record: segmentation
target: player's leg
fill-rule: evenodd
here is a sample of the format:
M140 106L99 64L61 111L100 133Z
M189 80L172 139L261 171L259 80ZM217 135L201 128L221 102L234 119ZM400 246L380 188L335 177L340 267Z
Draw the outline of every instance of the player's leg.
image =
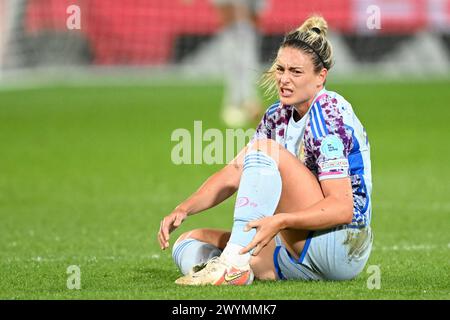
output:
M238 252L253 239L255 232L253 229L248 232L243 231L248 221L256 220L265 216L273 214L278 204L281 192L281 180L280 173L277 167L277 163L266 154L257 150L251 150L244 158L234 213L234 219L233 226L230 238L219 260L213 260L209 262L205 268L196 274L183 277L177 280L176 283L190 285L217 284L248 284L252 282L254 275L249 264L251 256L249 252L243 255Z
M223 119L228 126L233 127L240 127L245 126L250 117L253 121L257 114L260 117L261 107L255 83L256 84L259 68L259 56L258 51L260 40L257 30L254 24L254 14L251 6L245 1L221 0L215 0L214 2L218 10L223 29L222 34L222 47L223 47L221 60L224 67L225 88L222 115Z
M301 162L294 156L278 143L270 139L262 139L254 143L250 148L254 150L261 150L277 162L282 181L282 192L275 213L289 213L301 211L309 207L323 199L323 194L319 182L312 172ZM305 230L283 230L281 233L282 238L290 252L297 258L302 250L309 232Z
M174 261L182 273L186 275L191 271L194 266L200 265L206 262L214 256L219 256L227 244L231 235L230 231L214 229L196 229L183 233L175 242L173 247L172 254ZM252 257L251 264L255 277L261 280L275 279L276 277L273 265L271 262L276 243L273 241L262 250L258 256Z
M275 142L271 140L261 140L248 149L243 162L243 169L235 207L233 228L230 239L221 256L223 263L221 267L225 270L229 266L239 270L249 270L250 264L255 276L261 279L276 279L275 266L272 258L276 248L274 239L258 256L252 258L250 254L240 255L239 251L250 243L257 230L252 230L248 232L243 231L245 225L250 221L273 215L276 212L293 212L304 209L312 205L323 198L320 186L312 173L297 159ZM281 236L282 242L293 256L297 257L303 248L308 232L297 230L295 231L282 231ZM223 283L221 279L216 279L208 273L208 267L202 271L205 277L204 283L200 276L193 279L186 278L178 283L189 284ZM216 274L221 277L225 274L223 270ZM217 265L210 269L218 270Z
M172 256L177 266L184 275L188 274L194 266L200 265L206 262L212 258L221 254L229 239L230 235L229 231L213 229L195 229L191 231L186 232L179 236L179 237L174 244L172 251Z
M301 211L323 199L323 194L317 179L306 166L279 144L272 140L259 140L250 148L253 150L260 150L265 153L277 162L278 168L282 181L282 192L274 214L279 213L288 213ZM279 278L275 265L273 257L277 247L283 246L283 253L290 255L295 261L299 259L305 245L307 239L310 232L306 230L284 230L279 233L277 241L273 239L258 256L252 257L250 264L255 273L255 277L262 279L275 279Z

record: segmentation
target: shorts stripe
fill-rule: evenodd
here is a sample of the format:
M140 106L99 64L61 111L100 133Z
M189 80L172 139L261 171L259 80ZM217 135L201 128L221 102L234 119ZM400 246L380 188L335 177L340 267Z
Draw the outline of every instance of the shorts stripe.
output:
M285 280L285 278L282 273L279 266L278 259L279 252L282 247L280 246L276 246L273 257L275 269L279 279L284 280Z
M314 233L314 231L310 231L308 234L304 247L298 261L299 263L303 263L303 261L305 257L310 244L312 238Z

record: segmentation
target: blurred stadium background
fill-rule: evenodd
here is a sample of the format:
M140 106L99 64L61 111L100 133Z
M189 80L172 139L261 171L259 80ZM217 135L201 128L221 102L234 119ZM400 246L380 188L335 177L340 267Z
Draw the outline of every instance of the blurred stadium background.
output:
M450 0L267 0L258 28L261 39L259 51L260 73L269 65L285 32L296 27L311 13L320 13L328 20L335 52L336 66L331 70L327 88L339 92L349 100L367 130L371 145L374 183L373 208L374 249L368 264L380 266L382 274L381 290L369 290L366 283L370 275L365 270L356 280L343 283L257 282L249 288L179 288L172 283L179 275L168 251L161 252L155 238L161 219L222 165L175 165L170 158L174 144L170 136L176 128L187 128L192 134L194 120L203 120L203 128L225 129L219 111L224 90L222 83L223 67L215 40L220 31L219 17L209 0L0 0L0 283L0 299L114 298L184 299L449 299L450 202L450 158L448 120L450 116ZM233 204L231 199L207 213L190 218L173 234L172 241L181 233L196 227L231 228ZM72 264L81 268L81 290L68 290L66 269ZM67 29L68 7L75 4L81 9L81 29ZM381 29L367 28L374 6L380 9ZM265 97L264 105L270 105L277 97Z
M145 74L153 76L174 71L192 77L198 74L216 76L222 72L215 64L193 58L205 52L220 28L217 12L209 0L183 0L171 1L149 0L110 1L105 0L0 0L0 32L2 36L0 44L0 75L3 80L10 83L19 77L21 81L32 72L32 80L36 80L36 73L43 77L40 82L51 76L69 79L93 70L120 70L119 74ZM448 76L450 63L450 4L448 0L353 0L319 1L271 0L265 4L259 24L259 31L261 38L259 57L263 68L272 59L284 33L296 27L311 13L321 13L328 21L332 31L331 36L335 49L336 65L332 75L348 77L356 73L368 75L399 77L407 76ZM75 3L81 10L81 30L68 30L66 22L69 16L67 8ZM381 16L381 28L368 29L373 6L379 7ZM71 72L65 72L60 70L70 68Z

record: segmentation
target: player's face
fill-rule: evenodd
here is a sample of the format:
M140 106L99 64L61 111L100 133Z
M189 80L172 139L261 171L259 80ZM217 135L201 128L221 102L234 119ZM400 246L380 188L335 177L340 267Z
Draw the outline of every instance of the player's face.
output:
M318 73L314 72L314 67L310 55L306 54L302 51L298 49L290 47L284 47L279 50L275 65L276 82L281 103L288 105L292 105L306 112L315 95L322 89L326 74L326 68Z

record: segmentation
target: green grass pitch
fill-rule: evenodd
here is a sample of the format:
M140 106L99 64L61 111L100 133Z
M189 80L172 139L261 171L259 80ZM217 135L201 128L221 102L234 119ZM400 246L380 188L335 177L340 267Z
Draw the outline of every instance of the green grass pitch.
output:
M193 129L193 120L203 120L203 129L214 128L225 129L220 122L218 108L222 98L222 88L218 86L195 86L49 87L39 89L0 91L0 299L450 299L450 89L450 83L445 81L427 83L404 83L328 84L328 89L338 91L350 101L367 130L371 142L373 173L373 211L374 249L367 265L378 265L381 271L381 288L369 290L367 284L370 274L366 269L354 280L347 282L256 282L248 287L212 287L190 288L176 286L173 282L179 275L168 251L161 252L156 240L160 219L191 193L212 173L221 167L217 165L173 165L170 156L174 143L170 139L172 131L177 128ZM207 212L189 218L172 236L172 242L181 233L196 227L231 228L233 199ZM80 266L81 274L81 290L69 290L66 285L69 275L65 272L70 265Z

